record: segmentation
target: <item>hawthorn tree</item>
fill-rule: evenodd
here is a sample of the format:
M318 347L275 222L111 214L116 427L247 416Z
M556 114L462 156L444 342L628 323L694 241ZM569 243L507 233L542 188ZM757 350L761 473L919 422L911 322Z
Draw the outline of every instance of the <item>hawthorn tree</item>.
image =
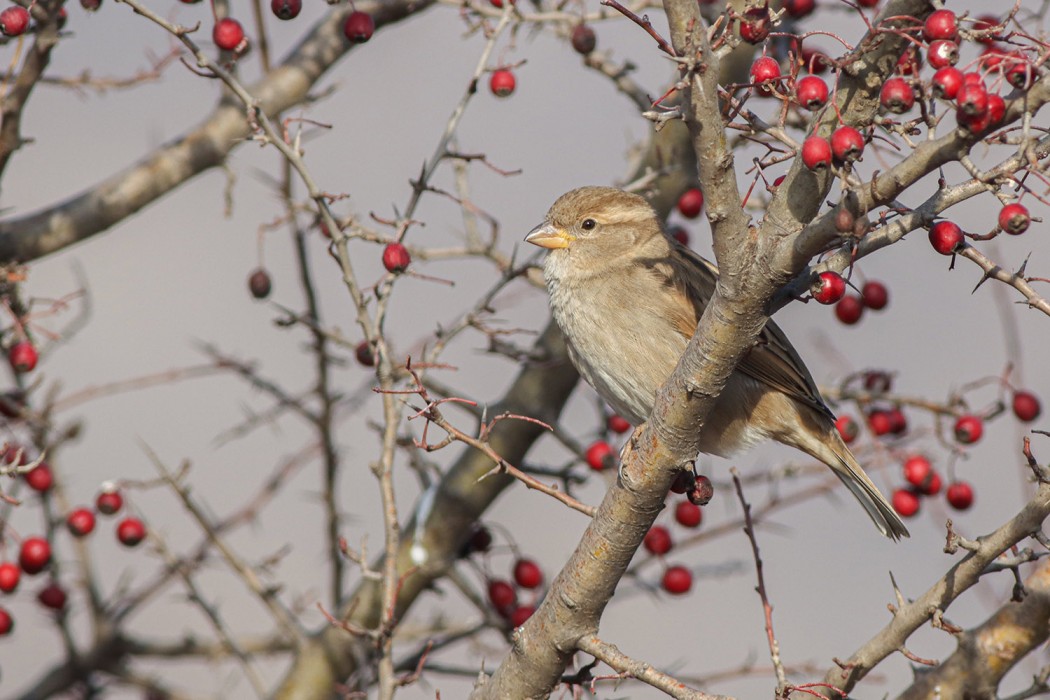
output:
M679 697L755 696L1032 697L1050 692L1041 646L1050 634L1050 569L1046 563L1050 484L1039 397L1046 370L1022 366L1024 348L1039 348L1050 311L1038 247L1048 182L1045 2L999 7L900 0L573 3L397 0L304 6L300 0L211 5L81 1L84 11L50 0L0 10L9 67L3 83L0 170L10 182L0 237L10 385L0 398L6 447L0 470L0 680L6 696L278 697ZM642 427L610 413L580 382L546 306L538 255L517 245L554 197L583 178L602 178L647 196L674 236L716 259L722 277L696 334ZM698 433L726 380L774 312L815 333L791 333L839 415L838 427L914 530L909 543L882 542L852 505L838 507L838 480L789 452L765 450L725 463L696 458ZM33 152L59 136L33 106L50 95L151 96L182 125L169 141L140 152L119 138L122 169L61 169L87 179L78 195L46 191ZM149 69L113 77L64 71L62 51L101 45L100 17L153 49ZM173 294L160 291L177 258L134 248L152 226L200 214L231 237L196 236L188 247L194 264ZM343 65L382 66L402 59L415 67L382 75L395 88L386 101L326 80ZM77 358L110 353L129 349L136 372L96 377ZM922 309L910 328L890 297L942 297L946 326ZM535 86L522 123L487 111L524 98L519 81ZM196 362L152 348L174 336L199 341ZM637 134L626 163L598 129ZM104 289L134 272L146 274L114 304ZM572 70L594 83L585 95L557 90ZM1004 351L959 358L972 341L1006 345ZM920 267L924 277L887 282L870 275ZM74 255L84 267L63 282L52 270ZM432 43L439 34L456 46L442 57ZM122 414L112 406L125 396L140 397ZM65 148L90 149L90 132ZM891 355L919 366L881 364Z

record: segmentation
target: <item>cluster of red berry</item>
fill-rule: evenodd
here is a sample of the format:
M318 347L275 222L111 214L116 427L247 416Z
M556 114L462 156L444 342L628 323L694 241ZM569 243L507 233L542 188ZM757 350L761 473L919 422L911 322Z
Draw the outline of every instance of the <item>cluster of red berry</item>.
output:
M687 494L686 498L679 501L675 504L673 515L675 523L683 528L692 529L698 528L703 520L703 512L701 506L709 500L713 490L710 480L704 475L695 476L687 472L681 474L671 489L672 493ZM660 586L667 592L673 595L681 595L690 591L693 583L693 574L687 567L675 564L665 567ZM643 541L644 548L651 554L662 558L673 549L673 541L670 528L662 525L653 525L647 533Z
M513 583L504 579L492 578L488 584L488 593L489 601L495 611L515 628L525 623L535 611L544 581L543 571L536 562L527 558L518 558L514 564L512 574ZM519 593L527 591L532 599L524 604L519 598Z
M903 114L912 110L919 99L932 102L938 99L954 110L958 126L967 133L977 137L1000 124L1008 107L997 86L1027 90L1039 69L1039 57L1020 47L1003 48L997 41L1006 30L998 18L987 14L961 23L953 11L942 8L931 13L924 23L908 30L915 43L899 58L897 74L882 83L880 105L889 114ZM799 47L797 65L785 72L777 60L764 54L753 63L750 71L751 87L757 96L774 96L808 111L823 110L829 98L829 87L820 75L834 62L821 55ZM846 167L861 157L873 133L863 133L849 125L841 125L828 135L813 134L804 141L799 153L805 166L814 171L836 166ZM813 296L823 303L837 303L836 315L843 323L853 324L860 320L864 308L879 308L869 304L867 296L844 296L844 285L829 272L816 282ZM1017 236L1028 229L1033 218L1021 201L1005 201L999 211L995 228L982 239L1001 232ZM941 254L952 255L965 246L965 233L955 222L939 221L930 228L930 244ZM758 44L768 34L769 10L755 7L739 18L741 37ZM974 69L966 73L955 68L963 41L982 47ZM807 17L815 7L813 0L792 0L782 5L790 17ZM923 50L933 74L926 79L921 75ZM798 76L799 66L810 72ZM875 7L876 0L861 5Z
M895 509L904 517L911 517L918 513L922 497L937 495L942 489L942 479L925 456L913 455L904 461L903 476L908 485L894 491L891 500ZM874 402L875 407L867 411L867 425L875 437L889 435L899 436L907 432L907 419L899 406L892 405L880 407ZM975 444L983 435L986 417L965 413L957 416L952 428L954 439L962 445ZM1037 396L1030 391L1016 390L1012 393L1011 408L1016 418L1023 422L1032 422L1041 415L1041 405ZM953 480L944 492L949 506L961 511L968 509L974 501L974 489L969 483L961 480ZM876 396L889 392L892 378L884 372L873 371L863 374L864 390ZM854 442L860 433L860 424L849 415L841 415L835 423L840 435L847 444Z
M684 566L676 564L665 567L660 586L667 592L673 595L681 595L687 593L692 588L693 578L691 570ZM662 557L670 552L674 546L670 530L662 525L654 525L646 535L643 541L643 545L650 554ZM675 506L675 521L685 527L694 528L699 526L702 521L702 512L701 508L687 500L682 500Z
M15 593L20 584L22 575L34 576L46 570L52 561L52 544L47 538L40 536L30 536L22 539L16 564L11 561L0 561L0 592L9 595ZM124 498L119 488L111 484L104 484L97 495L94 510L87 507L78 507L68 513L65 520L67 529L73 537L82 538L94 531L96 524L95 512L107 516L116 514L124 507ZM118 541L128 547L134 547L146 538L146 529L144 523L136 517L128 516L118 522L116 532ZM63 611L69 598L65 588L58 580L52 580L37 592L37 599L42 606L55 611ZM23 479L30 488L42 495L47 494L54 486L54 475L47 463L40 463L24 474ZM0 637L13 632L14 618L6 608L0 606ZM18 455L18 451L9 449L4 458L9 465L11 455Z
M908 485L895 490L891 497L891 502L895 510L903 517L911 517L916 515L920 508L921 498L935 496L941 492L943 484L941 476L932 466L928 459L921 455L914 455L905 460L903 467L903 476ZM974 489L967 481L957 480L949 484L945 492L947 502L954 509L964 511L970 508L974 499Z
M888 289L882 282L869 280L864 283L859 294L846 295L847 282L839 273L832 271L820 272L810 290L814 300L825 305L835 304L835 315L843 324L852 325L859 321L865 309L880 311L888 306Z
M534 612L543 592L544 576L541 568L534 560L519 556L514 563L512 571L512 581L500 578L489 577L487 589L489 603L496 612L515 628L525 623ZM461 551L460 556L466 557L476 553L487 553L492 545L492 534L487 528L479 524L475 529ZM519 595L527 591L531 599L523 604L520 599Z

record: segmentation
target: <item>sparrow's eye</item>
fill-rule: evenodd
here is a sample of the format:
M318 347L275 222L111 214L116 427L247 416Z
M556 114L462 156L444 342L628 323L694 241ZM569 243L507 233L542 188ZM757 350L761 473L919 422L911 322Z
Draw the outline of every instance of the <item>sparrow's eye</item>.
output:
M581 224L582 229L588 231L592 230L597 226L597 222L593 219L588 218L584 220Z

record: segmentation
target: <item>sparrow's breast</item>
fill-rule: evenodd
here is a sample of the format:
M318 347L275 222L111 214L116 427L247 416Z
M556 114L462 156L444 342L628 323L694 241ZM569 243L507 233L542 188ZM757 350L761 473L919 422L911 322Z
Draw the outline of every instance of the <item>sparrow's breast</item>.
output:
M635 424L643 422L650 413L656 392L671 374L687 342L660 311L658 301L630 281L614 275L581 279L555 274L545 269L553 314L569 342L570 356L581 375L616 411Z

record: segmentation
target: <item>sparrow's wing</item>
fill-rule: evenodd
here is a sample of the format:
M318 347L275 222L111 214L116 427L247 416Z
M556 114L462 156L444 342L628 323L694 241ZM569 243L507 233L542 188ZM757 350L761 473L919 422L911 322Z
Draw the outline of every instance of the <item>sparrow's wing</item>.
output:
M743 358L738 366L740 371L833 419L834 416L824 402L808 369L786 336L771 319L761 333L755 347ZM714 294L719 271L715 265L684 246L672 240L671 266L680 285L684 285L692 306L692 313L676 315L676 324L683 335L691 337L707 304Z

